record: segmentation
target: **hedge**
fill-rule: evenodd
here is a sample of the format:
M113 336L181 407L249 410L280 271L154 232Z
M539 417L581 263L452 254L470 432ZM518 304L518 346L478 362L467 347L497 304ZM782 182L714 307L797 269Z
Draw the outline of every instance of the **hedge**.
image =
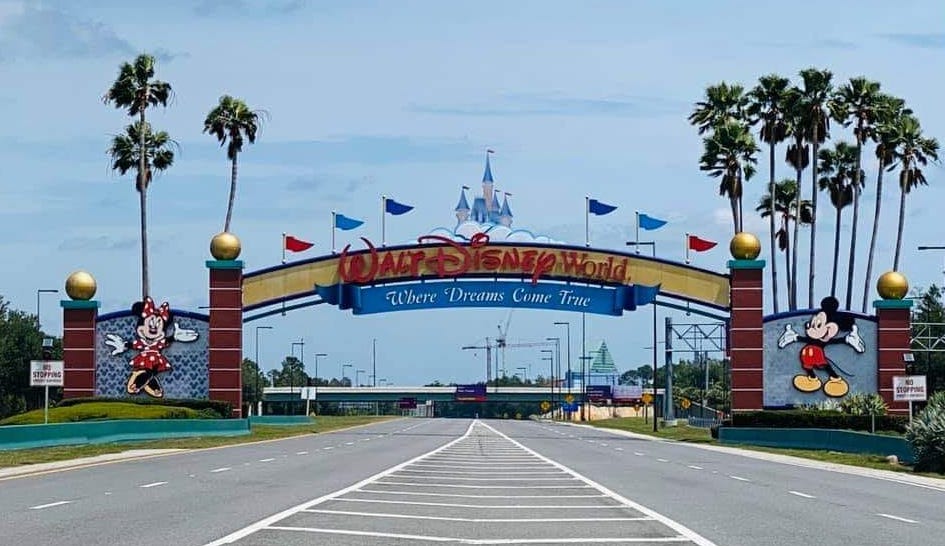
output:
M834 411L812 410L768 410L770 411L737 412L732 415L731 424L725 422L725 426L742 427L775 428L815 428L866 431L871 431L871 419L875 419L875 426L877 431L884 431L904 433L909 422L908 416L878 415L872 418L868 415L850 415Z
M158 399L139 397L120 398L116 397L79 397L63 399L56 405L60 407L66 407L82 403L99 402L131 403L145 405L175 406L188 408L202 412L206 417L210 415L203 410L209 410L217 414L217 418L229 418L232 413L232 404L226 401L201 399Z

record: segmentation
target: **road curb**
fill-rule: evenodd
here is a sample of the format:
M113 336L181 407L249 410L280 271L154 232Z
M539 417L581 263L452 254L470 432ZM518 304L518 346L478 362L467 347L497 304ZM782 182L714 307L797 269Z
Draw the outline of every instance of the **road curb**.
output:
M789 465L835 472L888 481L945 492L945 480L885 470L875 469L821 461L792 456L732 447L692 443L669 439L659 438L634 432L582 424L565 422L560 424L610 433L615 435L656 442L669 443L694 448L730 454Z

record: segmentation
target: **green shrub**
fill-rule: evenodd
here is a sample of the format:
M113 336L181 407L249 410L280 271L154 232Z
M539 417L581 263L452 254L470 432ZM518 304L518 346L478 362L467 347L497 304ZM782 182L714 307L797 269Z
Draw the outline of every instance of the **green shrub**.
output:
M850 415L836 411L771 410L767 411L743 412L733 413L732 426L739 427L782 428L816 428L867 431L871 431L871 415ZM904 433L908 422L908 417L892 415L875 416L876 430Z
M880 395L874 393L869 394L858 393L847 397L842 400L839 405L839 409L844 413L851 415L886 415L888 408L886 403Z
M916 458L914 469L918 471L945 473L945 391L935 394L929 399L927 406L914 419L912 423L907 426L906 437L911 444Z
M87 402L89 403L50 408L49 413L49 423L137 419L193 419L204 418L204 413L188 408L147 404ZM14 425L39 424L44 422L44 411L40 409L16 415L0 421L0 425Z
M193 399L156 399L145 397L130 397L126 398L114 397L84 397L80 398L68 398L60 401L56 407L66 407L90 402L115 403L127 403L143 405L151 405L185 407L198 411L209 409L215 412L218 418L229 417L232 413L232 404L228 402L219 400Z

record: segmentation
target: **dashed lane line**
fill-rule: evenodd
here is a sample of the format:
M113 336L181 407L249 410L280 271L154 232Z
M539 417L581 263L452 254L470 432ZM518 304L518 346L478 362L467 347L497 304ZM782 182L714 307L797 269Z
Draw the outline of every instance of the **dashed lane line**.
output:
M31 507L30 506L30 510L38 510L70 504L74 501L58 501L46 504L39 505Z
M749 482L752 480L743 477L732 475L728 476L732 479L739 481L745 482Z
M214 473L218 473L225 472L231 470L231 468L229 467L222 467L220 468L214 469L209 472Z
M160 482L155 482L147 484L141 485L138 487L143 488L151 488L160 486L165 485L169 482L165 481L158 481Z
M259 462L263 462L263 463L267 462L271 462L275 460L275 458L267 458L265 459L260 459Z
M801 492L790 490L789 493L796 496L809 499L815 499L816 497L812 495Z
M310 452L306 451L300 451L295 453L297 454L295 455L306 455Z
M703 470L704 468L700 466L694 465L687 465L688 468L696 470Z
M919 523L918 521L902 517L883 513L879 513L875 515L882 517L893 520L911 524L915 524Z

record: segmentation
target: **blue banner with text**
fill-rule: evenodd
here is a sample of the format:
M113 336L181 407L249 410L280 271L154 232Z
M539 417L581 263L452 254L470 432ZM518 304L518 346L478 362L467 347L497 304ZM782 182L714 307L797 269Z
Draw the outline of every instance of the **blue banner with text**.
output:
M503 307L511 307L568 311L617 316L628 310L653 302L660 287L639 286L597 287L547 282L529 283L492 281L465 281L461 282L433 282L361 287L356 285L342 284L317 288L318 294L328 303L352 310L354 314L371 314L420 309Z

